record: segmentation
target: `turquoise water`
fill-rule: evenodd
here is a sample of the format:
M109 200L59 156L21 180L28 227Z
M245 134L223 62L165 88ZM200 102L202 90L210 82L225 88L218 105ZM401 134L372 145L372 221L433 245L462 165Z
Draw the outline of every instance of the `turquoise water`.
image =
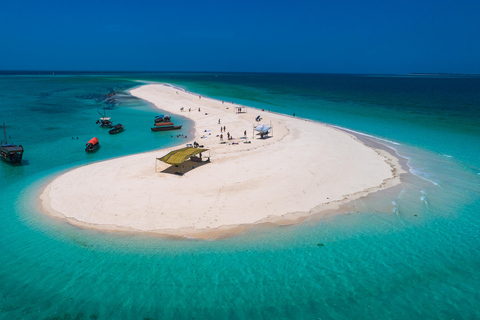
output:
M480 233L480 79L473 77L415 77L351 75L206 74L142 74L0 75L0 122L6 122L8 135L26 148L23 167L0 163L0 216L2 220L0 236L0 318L5 319L248 319L468 319L479 318L480 292ZM79 229L42 215L35 200L43 185L59 172L93 162L173 145L182 142L168 134L150 132L153 116L159 113L149 105L124 93L129 88L141 84L134 80L168 82L211 97L330 123L388 140L387 144L409 160L410 170L416 174L407 178L399 193L378 195L375 201L356 201L358 213L314 219L296 226L253 228L234 238L215 241L167 239L144 235L100 232ZM125 132L113 137L94 123L104 104L111 119L126 126ZM84 154L84 144L95 135L103 146L96 154ZM119 97L116 105L105 104L105 95L114 90ZM185 126L183 133L188 134L190 122L178 118Z

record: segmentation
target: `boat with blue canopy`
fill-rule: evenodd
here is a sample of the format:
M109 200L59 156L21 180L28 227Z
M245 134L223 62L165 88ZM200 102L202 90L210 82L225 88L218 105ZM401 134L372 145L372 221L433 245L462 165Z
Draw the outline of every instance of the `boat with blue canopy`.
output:
M155 118L155 123L164 122L170 122L171 118L170 116L166 115L157 115Z

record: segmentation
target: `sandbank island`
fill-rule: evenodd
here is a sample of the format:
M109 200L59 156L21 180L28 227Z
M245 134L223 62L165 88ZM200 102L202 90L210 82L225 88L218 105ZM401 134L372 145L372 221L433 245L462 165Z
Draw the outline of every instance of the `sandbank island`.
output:
M253 224L268 223L293 223L325 209L400 183L401 169L396 158L384 151L368 147L349 133L320 123L251 108L245 113L236 113L238 105L203 97L162 84L149 84L131 90L131 94L147 101L172 116L181 115L195 121L195 136L181 139L181 146L114 159L77 168L59 176L47 185L40 197L43 209L48 214L65 219L75 225L106 230L131 231L200 238L216 238L230 235ZM155 159L195 141L210 150L210 162L194 168L181 175L169 173L169 165ZM274 127L269 137L261 139L252 128L260 123ZM169 131L174 137L183 132ZM257 114L263 119L259 122L255 121ZM227 133L234 138L228 141ZM224 138L222 144L220 133Z

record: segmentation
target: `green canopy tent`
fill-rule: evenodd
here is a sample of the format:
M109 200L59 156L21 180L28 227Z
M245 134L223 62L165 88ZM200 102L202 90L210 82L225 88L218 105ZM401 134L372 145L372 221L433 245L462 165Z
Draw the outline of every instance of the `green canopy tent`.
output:
M196 155L209 150L209 149L196 148L192 147L186 147L181 149L172 151L160 158L156 158L157 162L159 160L172 165L177 166L182 163L186 161L190 158ZM157 169L155 165L155 167L155 172Z

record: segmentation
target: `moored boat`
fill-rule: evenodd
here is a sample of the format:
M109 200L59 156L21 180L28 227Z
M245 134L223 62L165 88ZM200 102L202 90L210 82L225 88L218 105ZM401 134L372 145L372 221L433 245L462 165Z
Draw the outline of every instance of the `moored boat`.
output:
M106 114L105 107L103 108L104 112L102 115L101 113L97 111L101 116L101 118L95 123L100 124L101 127L106 128L110 128L114 125L113 124L110 117L106 117Z
M22 160L24 150L22 146L21 145L9 144L7 140L7 137L5 127L5 123L3 124L4 130L4 132L5 140L0 142L0 156L3 161L13 163L20 163Z
M100 146L98 138L95 137L91 139L86 145L85 151L89 153L94 152L98 150Z
M154 127L151 128L152 131L163 131L176 130L181 129L182 125L177 126L176 127L172 121L171 123L171 117L167 115L160 115L155 117L155 120Z
M112 121L110 119L112 118L107 117L103 117L98 120L97 119L97 124L100 124L101 127L106 128L111 128L113 125Z
M155 117L155 123L168 122L171 120L171 117L167 115L159 115Z
M109 129L109 134L117 134L123 131L124 131L124 126L122 124L119 124L115 125L110 131Z

